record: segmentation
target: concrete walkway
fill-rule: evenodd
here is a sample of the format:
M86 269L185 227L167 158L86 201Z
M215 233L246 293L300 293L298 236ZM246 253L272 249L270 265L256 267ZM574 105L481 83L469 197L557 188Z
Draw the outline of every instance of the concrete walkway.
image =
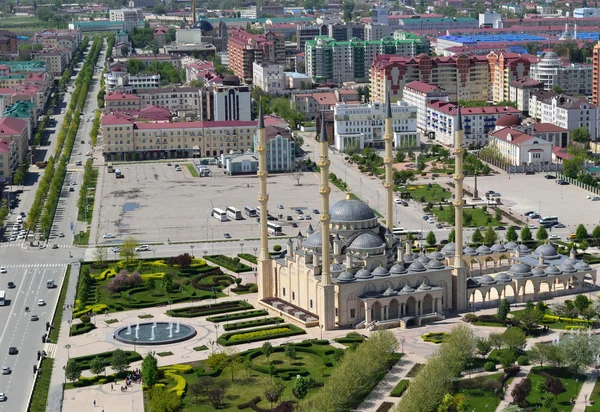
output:
M533 366L529 365L530 366L522 366L519 372L505 391L504 399L500 403L496 411L502 411L513 402L513 398L511 393L515 386L521 382L522 380L526 378L530 371Z
M104 384L69 390L65 392L65 397L63 409L65 411L124 412L144 412L144 405L142 385L134 384L125 392L120 392L120 385L113 385L113 389L111 392L111 384ZM94 408L94 399L97 405Z
M586 378L580 390L574 407L572 412L583 412L589 404L588 402L591 398L598 376L596 369L587 373L586 374ZM597 405L596 408L600 408Z

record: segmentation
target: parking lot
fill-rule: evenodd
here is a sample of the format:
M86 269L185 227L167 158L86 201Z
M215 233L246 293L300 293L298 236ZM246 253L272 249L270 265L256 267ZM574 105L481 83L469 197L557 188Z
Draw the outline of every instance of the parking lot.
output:
M95 239L90 239L90 243L106 244L121 243L126 236L134 236L140 243L163 242L170 240L171 242L224 239L227 232L234 239L250 239L259 237L259 227L256 219L245 216L244 206L256 207L259 184L256 175L240 176L225 176L222 169L211 166L213 177L207 178L193 177L184 163L180 163L182 171L176 171L174 165L169 166L165 162L144 164L116 165L125 177L117 180L114 173L108 174L104 168L100 174L101 196L99 196L100 205L96 204L98 213ZM319 182L318 175L306 172L301 179L301 186L296 186L296 181L287 175L273 175L268 178L269 212L273 217L284 216L277 223L283 227L283 235L294 236L300 231L305 233L310 222L316 230L318 226L318 216L312 213L312 209L320 209ZM242 211L244 219L221 222L210 216L213 208L225 209L230 206ZM332 185L331 204L346 195ZM305 217L311 215L311 220L299 220L293 209L302 208ZM103 234L114 233L115 239L103 239ZM287 221L287 216L292 216L292 221ZM297 223L297 228L292 227L291 223ZM278 209L280 203L284 208Z

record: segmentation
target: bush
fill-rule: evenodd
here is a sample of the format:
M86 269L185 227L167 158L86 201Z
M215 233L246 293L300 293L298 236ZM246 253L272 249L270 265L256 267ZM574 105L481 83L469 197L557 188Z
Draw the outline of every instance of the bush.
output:
M257 264L257 257L251 254L247 254L245 253L243 254L238 254L237 256L241 258L254 264Z
M392 391L391 390L390 396L395 397L400 397L406 390L408 388L409 380L405 380L403 379L396 385Z
M105 361L105 366L109 366L110 360L112 356L114 351L108 351L110 352L105 352L74 358L77 362L82 370L86 370L90 368L90 363L95 357L99 357L101 359ZM124 351L124 352L128 359L129 363L135 362L143 359L139 353L131 351Z
M173 372L169 371L165 371L165 377L174 380L176 383L175 387L169 388L170 393L171 392L175 392L179 397L183 396L187 386L187 382L185 378Z
M253 269L248 266L240 262L236 262L233 258L223 255L210 255L206 256L206 260L221 266L236 273L251 271Z
M441 344L443 342L447 335L448 334L444 332L440 332L434 333L436 332L432 332L421 336L422 338L425 342L429 342L437 344Z
M137 287L143 284L144 280L138 272L134 272L129 276L123 269L119 274L114 277L109 283L107 287L108 291L112 294L117 293L121 291L126 290Z
M86 315L82 315L81 317L80 315L80 319L82 323L87 324L85 323L90 323L91 319L90 320L90 316Z
M237 320L242 319L269 315L268 311L264 309L259 310L254 310L248 311L241 313L232 313L225 315L214 316L206 318L206 320L212 322L217 323L221 322Z
M496 366L494 362L489 361L484 364L484 370L489 372L494 371L496 370Z
M253 309L253 306L247 302L237 300L239 301L221 302L216 304L197 306L175 309L167 311L170 316L177 317L184 317L188 318L223 313L238 311L248 309Z
M282 318L276 317L272 317L274 318L259 319L241 322L227 324L223 326L224 331L229 331L242 329L268 325L275 324L280 324L284 322Z
M218 338L218 343L225 346L247 343L283 337L293 336L306 333L304 330L293 325L285 324L278 327L270 327L258 329L248 332L242 333L232 332L223 334Z
M278 252L280 252L282 249L281 245L278 244L273 246L273 251Z
M463 318L466 322L473 323L478 321L479 320L478 316L472 313L469 313L465 315L464 314Z
M75 336L84 334L96 329L95 325L91 323L78 323L76 324L72 324L70 328L70 336Z
M526 355L522 355L518 357L517 360L518 365L523 366L528 365L529 363L528 358Z
M588 329L588 328L584 326L569 325L564 327L566 328L564 329L569 330L584 330Z

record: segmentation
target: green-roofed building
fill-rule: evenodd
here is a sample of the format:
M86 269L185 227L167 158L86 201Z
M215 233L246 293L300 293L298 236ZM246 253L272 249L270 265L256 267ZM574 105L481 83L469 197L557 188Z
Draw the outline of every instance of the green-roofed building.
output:
M124 21L110 21L106 20L94 21L77 21L73 20L69 25L69 29L74 30L79 30L83 33L90 32L96 32L111 31L118 32L124 29ZM139 27L144 27L145 22L143 19L139 21Z
M410 18L399 19L399 25L400 29L409 31L412 30L418 31L419 30L432 30L441 31L461 29L475 29L479 28L479 20L471 17L458 17L454 18L450 17L436 18L422 18L415 16Z
M0 65L4 65L9 67L11 73L18 72L46 72L46 63L42 61L36 60L31 60L29 61L0 61Z
M376 41L365 41L355 38L348 41L339 42L328 36L318 36L313 40L305 41L305 53L306 72L317 83L333 82L338 84L349 81L364 82L369 81L369 72L371 64L377 54L392 54L402 56L415 56L422 53L428 53L430 48L429 42L421 37L408 33L388 36Z

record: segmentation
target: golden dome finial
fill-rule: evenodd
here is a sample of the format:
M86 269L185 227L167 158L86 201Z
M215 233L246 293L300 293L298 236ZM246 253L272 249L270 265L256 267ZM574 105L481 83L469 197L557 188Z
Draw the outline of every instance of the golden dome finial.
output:
M351 194L350 187L351 186L347 185L346 190L346 198L344 199L348 200L351 200Z

